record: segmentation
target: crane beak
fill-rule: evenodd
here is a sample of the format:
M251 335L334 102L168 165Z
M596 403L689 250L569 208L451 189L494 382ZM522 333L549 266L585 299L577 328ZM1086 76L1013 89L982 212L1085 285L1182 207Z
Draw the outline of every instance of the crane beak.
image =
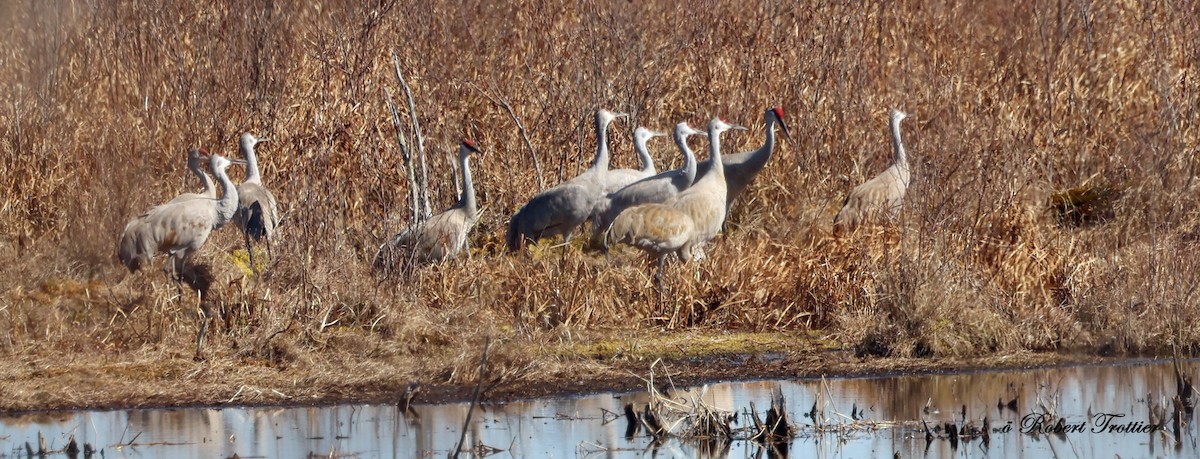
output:
M264 137L262 137L257 139L257 143L264 143L269 141L271 139Z
M657 131L652 131L651 133L651 137L663 137L668 135L668 133L667 132Z
M788 127L786 123L783 119L779 119L779 123L785 138L786 138L790 144L792 141Z
M228 159L228 161L232 164L245 165L248 163L244 160L240 159Z
M614 119L619 118L629 118L630 115L627 113L613 113Z
M735 130L747 130L749 129L745 127L740 125L730 125L730 129Z

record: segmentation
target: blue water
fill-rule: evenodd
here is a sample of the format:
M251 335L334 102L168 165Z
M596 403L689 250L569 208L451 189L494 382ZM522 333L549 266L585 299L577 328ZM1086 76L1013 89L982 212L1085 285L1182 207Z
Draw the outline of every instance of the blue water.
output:
M1169 362L1141 361L1118 365L1051 368L1017 371L816 380L735 382L714 384L669 392L670 398L687 404L697 399L714 408L742 413L741 420L753 401L760 412L770 405L772 392L782 392L792 420L800 429L788 446L789 457L853 458L886 457L964 458L989 457L1198 457L1196 422L1186 421L1178 446L1168 423L1167 433L1124 432L1114 426L1145 430L1153 403L1168 406L1175 391L1174 373ZM0 457L24 457L26 442L36 451L40 432L49 451L62 449L73 435L81 449L85 443L103 451L105 458L144 457L283 458L328 457L392 458L445 457L459 440L467 404L419 405L407 417L391 405L350 405L308 408L257 408L134 410L46 413L0 416ZM467 437L467 446L484 444L493 457L734 457L768 457L755 442L735 441L722 449L674 439L655 444L645 434L625 439L625 418L614 419L605 412L620 413L625 403L645 404L649 396L645 392L487 404L475 412ZM978 438L953 446L941 437L927 445L920 421L930 424L960 423L963 404L976 427L988 416L994 430L986 448ZM1045 408L1053 408L1069 432L1062 434L1022 434L1022 419ZM817 401L821 430L805 415ZM998 409L997 402L1018 398L1018 410ZM1095 425L1109 414L1108 430ZM862 409L861 422L849 417Z

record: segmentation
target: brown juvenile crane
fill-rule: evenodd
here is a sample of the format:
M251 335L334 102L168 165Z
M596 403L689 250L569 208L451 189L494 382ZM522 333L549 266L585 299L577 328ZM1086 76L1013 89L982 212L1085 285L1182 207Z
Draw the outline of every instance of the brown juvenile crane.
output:
M901 137L900 122L910 115L892 108L890 115L890 126L894 150L892 164L881 173L864 183L854 188L849 194L834 220L834 228L836 235L850 230L880 214L893 216L901 210L906 190L910 182L910 170Z
M169 254L169 271L177 285L186 278L193 287L197 285L195 273L188 265L189 260L205 243L212 231L219 229L231 220L238 206L238 191L226 174L226 168L233 162L241 164L240 160L231 161L220 153L210 155L210 167L221 186L224 195L219 199L199 198L160 205L131 220L124 229L118 247L118 257L132 273L150 264L154 256L159 252ZM207 326L208 312L204 299L204 289L197 289L201 294L201 303L204 314L197 339L197 357L202 347Z
M626 243L644 251L657 261L658 269L654 281L661 286L661 277L666 256L675 252L683 261L704 258L703 245L720 232L726 213L726 183L722 167L713 167L706 175L700 178L690 187L661 204L644 204L627 209L618 216L610 227L607 239L610 243ZM710 155L714 165L722 166L719 137L725 130L746 128L715 118L709 123L708 131Z
M506 244L509 251L515 252L521 250L527 242L561 235L568 242L574 230L590 217L597 203L603 195L606 184L609 161L607 134L609 124L617 118L628 116L622 113L614 113L601 109L596 112L595 125L598 137L597 149L594 161L590 168L574 178L537 194L511 217L506 235Z
M687 144L687 136L708 134L694 129L686 122L681 122L674 128L674 140L683 156L683 164L680 168L667 171L640 180L615 192L607 194L597 207L593 220L592 244L602 244L601 237L618 215L625 210L638 204L660 203L676 195L694 182L696 175L696 160L693 152Z
M198 178L201 183L203 190L199 193L183 193L172 199L169 203L185 201L199 198L216 199L216 189L212 181L209 177L203 170L203 164L209 160L208 152L202 148L199 149L193 148L188 152L187 165L188 169Z
M246 177L238 187L238 193L241 199L233 219L242 232L252 271L257 274L258 270L254 260L251 242L266 241L268 257L272 257L271 252L271 241L280 222L276 199L267 188L263 186L255 150L256 144L268 141L268 138L258 138L249 133L244 133L240 139L239 146L246 163Z
M465 139L460 143L459 154L460 168L462 172L462 193L457 203L449 209L396 235L393 239L382 246L377 254L374 264L375 271L387 271L399 263L403 271L407 271L417 263L433 263L455 258L468 247L467 236L475 224L479 214L469 161L470 154L481 152L472 140Z

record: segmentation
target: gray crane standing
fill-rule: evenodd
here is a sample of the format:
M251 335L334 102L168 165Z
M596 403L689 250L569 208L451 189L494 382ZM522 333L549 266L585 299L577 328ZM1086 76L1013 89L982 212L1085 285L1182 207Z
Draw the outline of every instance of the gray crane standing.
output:
M590 217L606 186L609 161L607 134L609 124L617 118L629 116L622 113L614 113L601 109L596 112L595 123L598 138L597 149L593 163L590 168L574 178L537 194L511 217L506 235L506 244L509 251L516 252L521 250L527 242L562 235L565 241L569 241L573 232Z
M399 263L403 271L408 272L416 263L434 263L456 258L458 254L468 248L467 236L477 221L479 214L469 161L470 154L481 152L471 139L464 139L459 146L459 160L462 173L462 194L455 205L423 222L405 230L381 246L374 263L374 269L378 272L387 272Z
M691 135L708 135L703 132L694 129L685 121L676 125L673 133L675 142L683 156L683 164L680 168L667 171L640 180L606 196L600 203L593 218L593 244L600 244L602 235L622 211L639 204L660 203L676 195L694 182L697 172L697 161L686 140Z
M239 197L237 189L225 172L230 163L244 164L239 160L230 160L220 153L210 155L210 167L221 186L223 195L220 199L199 198L160 205L131 220L124 229L118 247L118 257L131 273L149 265L156 254L161 252L169 255L169 272L178 287L185 280L200 293L203 316L197 338L197 357L203 345L210 313L207 308L205 288L199 288L194 270L188 264L189 260L205 243L212 231L219 229L230 221L237 209Z
M908 185L910 181L910 169L901 137L900 124L909 115L893 108L890 113L890 127L894 149L892 163L888 168L871 179L853 189L848 195L834 220L834 230L837 235L850 230L882 214L893 216L901 210Z
M771 107L766 110L764 115L765 127L765 140L763 145L756 150L724 156L724 171L728 187L727 200L727 213L731 210L733 202L741 195L763 169L772 155L776 143L775 128L777 123L785 135L790 141L790 134L784 119L784 113L782 107ZM698 173L701 177L708 172L713 163L711 159L698 163Z
M238 187L238 193L241 198L234 219L235 223L242 232L252 271L257 274L258 270L255 264L251 242L266 241L268 257L273 258L271 251L271 241L279 224L280 218L275 197L262 183L255 148L257 144L268 141L266 138L258 138L249 133L244 133L240 138L239 146L246 163L246 178Z

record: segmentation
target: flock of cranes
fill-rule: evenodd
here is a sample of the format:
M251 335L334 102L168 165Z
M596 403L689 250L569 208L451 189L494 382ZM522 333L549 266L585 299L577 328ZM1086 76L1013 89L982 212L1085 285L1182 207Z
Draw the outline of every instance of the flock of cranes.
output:
M764 111L765 139L760 149L722 156L719 137L728 130L747 130L720 118L711 119L704 133L683 122L677 123L672 134L683 160L681 167L659 173L646 145L652 138L668 135L641 127L634 131L634 143L642 168L609 170L608 128L614 121L629 115L601 109L595 115L597 146L592 166L579 175L535 195L510 218L505 243L510 252L521 251L528 243L561 236L567 242L585 222L592 220L591 243L606 250L613 244L626 244L644 251L657 266L654 283L661 286L665 260L673 253L684 262L705 257L705 245L720 233L733 204L765 167L776 146L776 126L790 139L782 108L775 106ZM185 193L132 219L125 227L118 245L118 258L132 273L149 264L159 252L170 256L165 270L180 290L183 280L196 287L195 273L187 264L212 233L232 221L241 230L253 271L257 273L251 242L264 241L270 255L270 243L281 221L274 195L263 185L255 148L267 139L243 133L238 144L244 160L230 160L223 154L193 148L187 155L188 168L204 189L199 193ZM372 265L378 271L407 270L416 265L450 260L469 250L469 235L479 216L469 159L481 150L467 138L460 145L458 158L462 174L462 195L453 207L397 234L381 246ZM878 175L851 190L834 220L835 233L845 232L869 220L899 212L911 178L899 126L908 115L893 108L889 118L894 150L892 164ZM687 143L690 136L708 137L708 158L700 163ZM245 181L235 186L225 172L232 163L246 165ZM202 167L206 160L222 191L221 197ZM204 340L204 324L197 338L197 354ZM204 291L198 287L203 309Z
M270 239L279 221L276 202L272 194L262 184L254 148L257 143L265 141L247 133L241 137L240 146L244 160L229 159L221 152L210 154L203 150L194 149L189 152L188 159L189 170L198 177L205 191L199 193L184 193L161 205L154 207L129 221L123 231L118 244L118 258L132 272L149 265L156 254L163 253L170 257L165 270L182 294L181 282L187 281L201 295L201 308L204 315L197 338L197 357L203 346L209 312L204 301L207 287L198 287L200 280L188 262L208 239L212 232L223 227L231 221L243 232L249 252L251 240ZM246 165L247 171L246 179L241 185L234 185L225 171L232 164ZM206 159L222 190L222 196L218 199L211 181L199 166Z
M790 134L781 107L770 107L764 112L764 144L756 150L724 156L720 150L720 135L729 130L747 130L715 117L702 133L684 122L677 124L672 135L683 158L682 167L658 173L646 144L653 138L667 135L638 126L632 140L642 168L609 170L610 156L608 134L611 123L629 115L601 109L595 113L596 149L592 165L581 174L536 194L510 218L505 239L508 251L519 252L529 243L560 236L567 243L585 222L592 221L591 244L606 250L613 244L627 244L646 252L657 265L654 282L661 287L665 259L673 253L684 262L705 257L704 246L720 232L734 203L767 164L775 148L777 126L789 140ZM467 156L477 148L467 140L459 151L464 180L462 197L452 209L404 231L380 247L374 263L375 270L389 270L397 266L407 270L415 264L444 261L468 250L468 235L478 217ZM835 230L841 233L879 216L898 213L911 177L900 134L900 122L908 115L897 110L891 110L891 129L895 152L892 164L882 173L852 190L835 218ZM709 141L709 158L699 163L686 140L692 135L706 136Z

